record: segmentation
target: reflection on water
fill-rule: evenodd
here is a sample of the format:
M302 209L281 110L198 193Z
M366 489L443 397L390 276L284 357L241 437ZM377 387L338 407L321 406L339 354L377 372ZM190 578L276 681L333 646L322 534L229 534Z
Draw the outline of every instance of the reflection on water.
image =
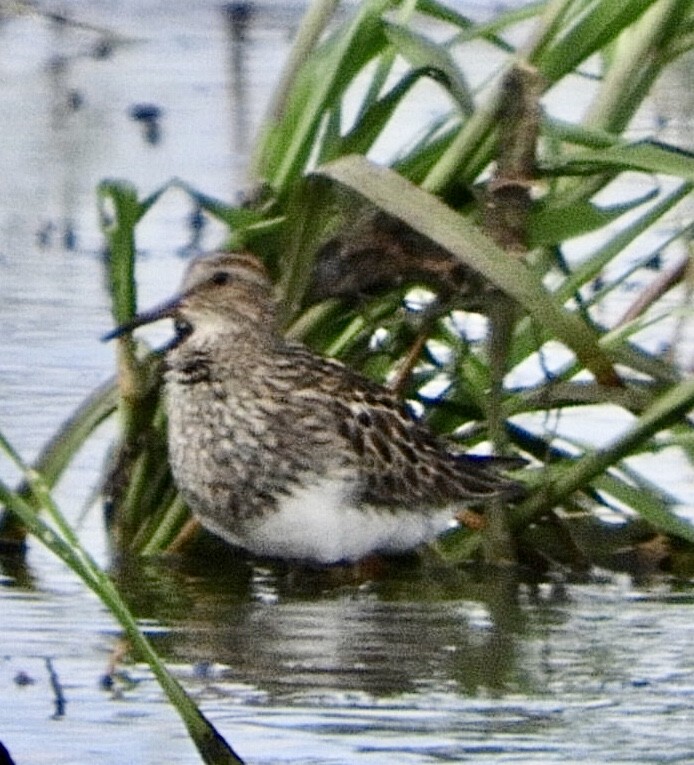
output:
M194 571L166 562L121 566L116 578L160 652L213 721L249 762L425 762L430 760L529 763L690 762L694 744L691 716L694 687L693 591L675 592L663 586L637 591L624 580L557 590L547 585L518 587L505 578L433 569L394 568L383 580L358 585L323 572L281 572L239 564ZM6 702L0 711L0 729L14 755L24 752L30 762L46 739L65 756L45 762L74 762L74 751L99 753L99 762L122 762L124 752L136 762L176 762L196 762L175 715L163 704L158 686L142 666L125 664L110 691L98 686L117 640L109 620L97 603L78 592L33 593L5 579L2 594L4 624L0 664L0 685ZM46 668L45 658L50 658L68 701L60 725L54 719L55 699ZM98 723L98 742L86 743ZM18 684L20 672L31 682Z
M315 573L280 572L206 561L204 570L181 569L173 562L121 566L115 574L152 639L205 710L248 762L376 763L449 761L549 763L691 762L694 743L691 715L694 696L692 593L635 589L621 579L599 586L570 586L567 600L546 584L536 589L477 574L404 566L369 584ZM113 349L97 342L110 323L102 279L94 188L103 177L128 177L145 196L176 175L211 195L229 200L243 186L246 153L288 47L287 20L297 21L297 3L285 3L289 15L262 24L259 17L229 45L229 28L216 0L103 4L74 0L69 11L89 26L74 28L30 16L0 18L0 105L3 115L0 155L0 210L0 427L30 459L75 405L113 370ZM0 560L0 737L18 763L193 763L199 758L149 672L139 665L124 666L131 683L119 680L111 691L100 686L119 634L97 601L46 552L32 544L26 562ZM176 287L188 253L215 245L224 235L180 193L165 195L138 230L140 303L152 306ZM107 431L88 454L81 455L59 489L58 500L77 519L95 481ZM79 532L98 558L107 561L99 516L88 514ZM138 104L159 108L156 142L131 117ZM57 681L67 698L63 717L55 720Z
M482 574L477 581L452 570L413 573L410 561L406 568L389 570L384 580L357 585L337 579L335 572L275 572L269 569L241 568L192 577L161 567L133 566L117 580L138 614L176 626L174 631L161 645L175 660L198 665L218 664L229 666L232 676L276 700L324 691L386 696L459 688L462 692L500 691L517 684L512 636L521 622L514 583Z
M435 569L391 571L385 580L362 586L337 583L324 574L279 574L266 570L230 571L210 578L159 567L147 576L129 571L135 582L148 581L157 593L150 602L172 604L165 592L173 592L172 631L158 643L168 656L189 667L188 681L226 719L230 704L246 706L242 721L253 725L263 739L268 731L282 739L300 737L308 753L329 740L338 762L368 761L368 754L390 757L437 758L459 761L467 757L549 762L650 761L652 747L659 746L658 761L683 762L691 755L694 736L687 723L694 687L691 611L693 593L634 592L626 584L570 588L567 598L551 587L516 586L505 577L457 573ZM230 737L240 720L232 712Z

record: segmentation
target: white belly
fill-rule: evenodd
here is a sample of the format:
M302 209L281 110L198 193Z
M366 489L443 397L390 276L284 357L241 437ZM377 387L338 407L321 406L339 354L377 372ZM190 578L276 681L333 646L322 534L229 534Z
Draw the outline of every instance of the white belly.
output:
M212 531L228 541L257 555L325 564L356 561L374 552L404 552L435 538L452 525L453 509L437 509L429 512L405 510L394 512L386 509L356 508L345 503L343 481L326 479L309 489L302 489L282 501L280 509L261 518L253 518L233 530L221 527L203 518L203 523Z

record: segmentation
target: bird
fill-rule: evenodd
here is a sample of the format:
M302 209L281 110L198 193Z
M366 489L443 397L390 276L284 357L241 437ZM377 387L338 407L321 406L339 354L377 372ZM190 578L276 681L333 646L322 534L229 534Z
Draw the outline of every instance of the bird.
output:
M343 229L320 246L314 258L309 297L316 301L331 298L340 298L352 303L357 299L403 287L426 286L438 294L440 305L447 306L452 302L465 310L487 313L487 305L494 301L495 291L485 279L446 250L413 229L400 219L378 210L364 212L347 221Z
M189 263L178 295L111 331L104 339L123 337L143 325L166 318L173 319L175 335L165 350L165 387L169 457L173 478L186 503L202 525L233 546L259 557L319 565L356 563L373 555L404 553L432 541L455 524L455 515L466 508L496 499L511 500L523 494L523 485L500 472L508 463L500 458L462 453L455 445L429 428L391 390L337 361L317 354L303 344L283 337L271 280L260 258L245 252L219 252L200 256Z

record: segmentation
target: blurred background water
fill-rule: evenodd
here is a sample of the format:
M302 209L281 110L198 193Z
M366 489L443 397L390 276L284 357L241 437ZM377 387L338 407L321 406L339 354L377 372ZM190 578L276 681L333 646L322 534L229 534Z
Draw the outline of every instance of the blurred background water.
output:
M386 763L390 762L681 763L694 761L694 631L691 592L662 584L636 585L623 576L562 590L546 584L516 592L501 581L451 578L451 573L432 571L362 587L321 581L288 584L280 575L260 569L181 570L171 565L152 563L119 571L119 579L161 651L210 717L249 762ZM82 398L113 372L113 349L97 340L112 325L102 280L102 249L95 190L101 178L128 178L144 196L176 176L209 195L230 201L245 187L246 156L305 4L260 1L242 37L233 38L219 2L67 0L39 6L79 23L67 25L30 11L0 17L0 427L29 461ZM199 760L182 727L147 671L136 665L112 690L99 686L119 634L101 605L52 557L32 543L25 566L0 568L0 737L20 765L24 763L187 763ZM140 306L155 304L176 287L188 255L223 242L225 232L209 222L200 230L193 203L181 191L170 191L138 227ZM103 454L112 434L107 426L61 482L57 497L97 558L108 563L98 509L81 517L97 479ZM678 143L691 129L691 96L685 76L660 91L636 129L673 131ZM491 14L500 4L479 1L455 4L473 17ZM422 93L421 110L436 110L436 94ZM68 704L59 710L52 676L61 686ZM582 109L581 95L564 98L566 109ZM673 488L687 495L693 487L676 485L677 464L672 465ZM12 478L3 462L0 476Z

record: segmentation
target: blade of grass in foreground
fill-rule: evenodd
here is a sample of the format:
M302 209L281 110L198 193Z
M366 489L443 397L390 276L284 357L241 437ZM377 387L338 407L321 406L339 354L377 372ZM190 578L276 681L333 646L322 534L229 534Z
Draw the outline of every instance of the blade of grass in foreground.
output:
M135 650L144 658L170 701L179 713L203 761L209 765L243 765L243 761L204 716L180 684L168 671L149 641L140 631L134 618L110 579L82 546L78 538L53 500L47 485L39 474L25 464L0 432L0 450L21 470L32 493L34 504L44 510L51 522L42 519L34 506L0 481L0 502L17 515L29 531L52 552L70 567L99 598L119 622Z

